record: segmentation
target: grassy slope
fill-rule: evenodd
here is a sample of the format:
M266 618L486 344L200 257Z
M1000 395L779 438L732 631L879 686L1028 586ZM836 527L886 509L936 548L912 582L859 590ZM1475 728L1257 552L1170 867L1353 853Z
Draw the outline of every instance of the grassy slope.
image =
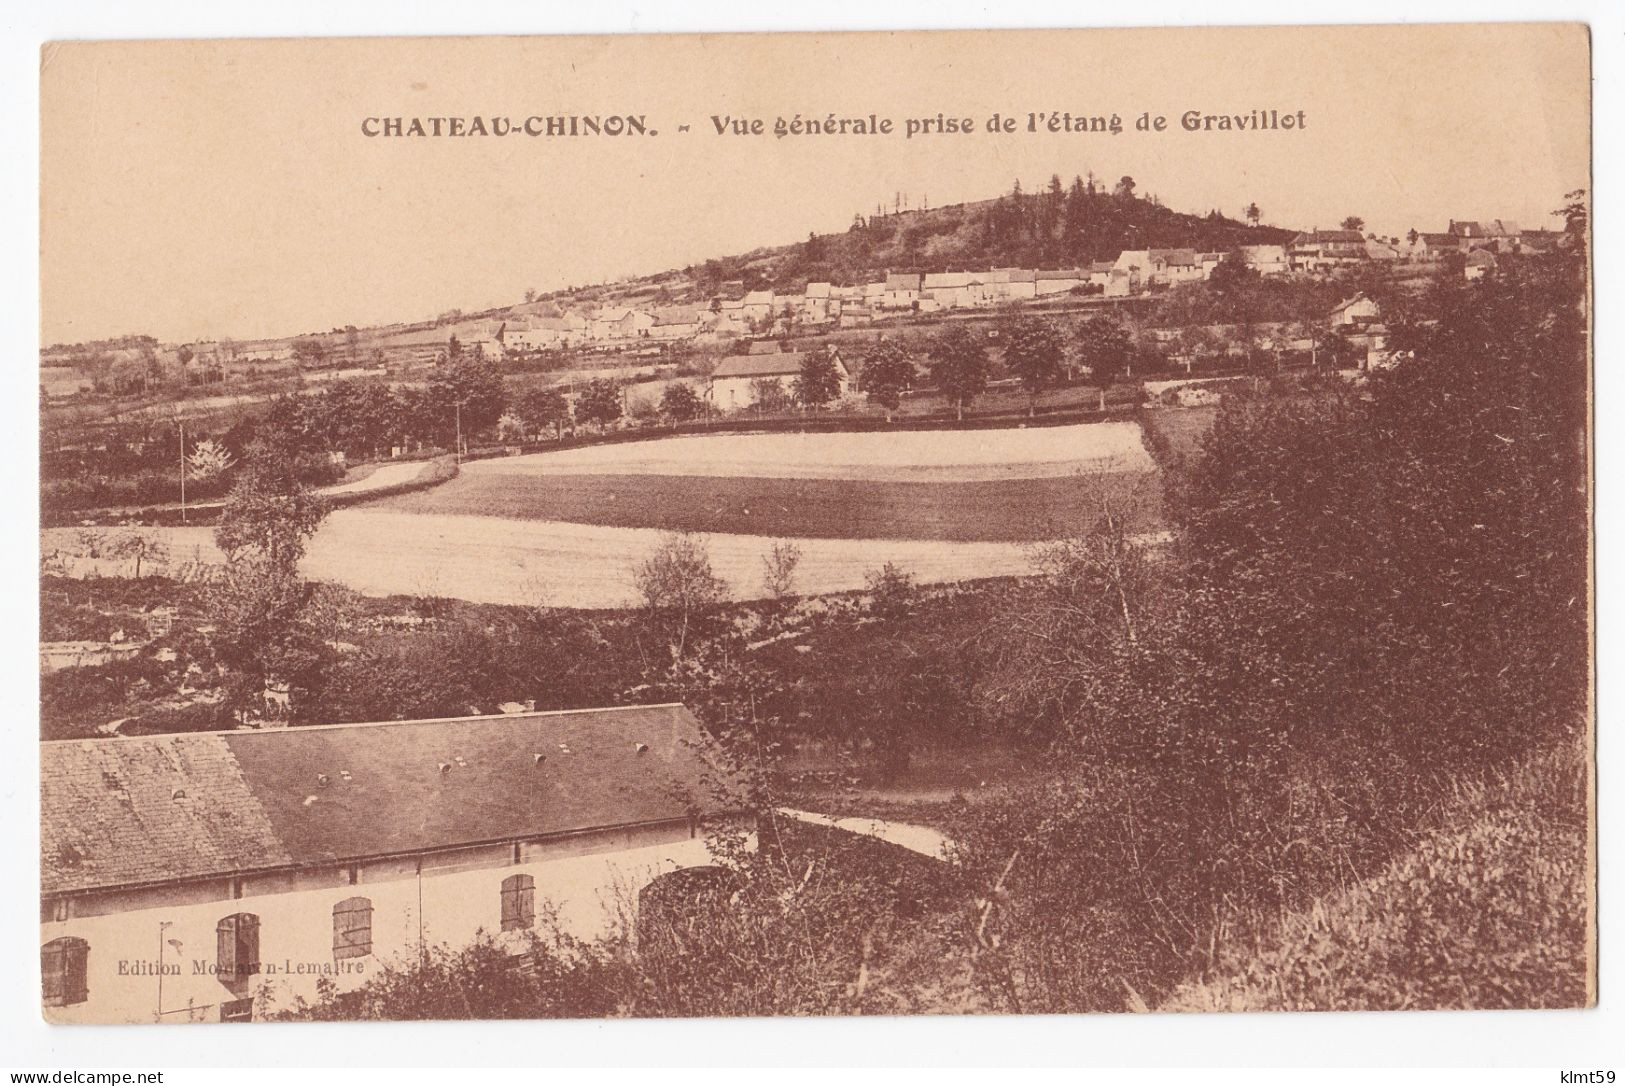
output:
M1236 940L1221 950L1214 977L1182 986L1159 1010L1307 1010L1579 1007L1586 1004L1587 908L1585 772L1580 751L1543 754L1482 782L1457 786L1444 821L1380 874L1275 923L1251 946Z

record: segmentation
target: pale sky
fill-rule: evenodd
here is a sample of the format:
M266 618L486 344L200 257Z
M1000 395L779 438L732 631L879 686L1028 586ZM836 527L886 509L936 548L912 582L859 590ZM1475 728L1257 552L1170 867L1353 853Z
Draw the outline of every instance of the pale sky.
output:
M837 229L898 191L938 206L1092 171L1107 181L1128 173L1170 207L1200 214L1215 206L1232 215L1256 199L1270 224L1329 227L1355 213L1381 234L1444 229L1449 218L1503 218L1543 227L1567 190L1589 186L1589 52L1583 26L1524 25L1462 27L1039 31L878 34L112 43L48 45L42 58L42 339L48 343L144 332L166 340L280 335L425 317L517 301L528 286L541 290L654 271ZM656 137L367 139L364 117L523 117L556 114L644 114ZM1183 132L1178 117L1191 108L1206 113L1305 112L1303 131ZM829 117L893 117L894 136L772 136L774 117ZM1121 115L1124 134L1025 132L1030 111ZM905 118L971 117L974 133L903 138ZM767 136L716 136L712 114L765 120ZM1018 117L1017 134L986 133L992 113ZM1168 116L1167 132L1136 132L1141 112Z

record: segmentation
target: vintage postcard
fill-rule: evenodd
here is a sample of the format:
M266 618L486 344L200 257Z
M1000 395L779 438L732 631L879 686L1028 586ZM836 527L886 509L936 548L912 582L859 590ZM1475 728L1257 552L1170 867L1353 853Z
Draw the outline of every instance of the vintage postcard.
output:
M1590 381L1590 40L1583 24L465 38L51 42L41 50L40 1011L52 1023L1589 1007L1595 1000Z

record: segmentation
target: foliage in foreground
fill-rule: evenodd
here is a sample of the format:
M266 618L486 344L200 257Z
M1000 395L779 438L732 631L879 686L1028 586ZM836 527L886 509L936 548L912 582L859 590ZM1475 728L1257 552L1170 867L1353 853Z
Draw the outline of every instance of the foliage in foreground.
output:
M1220 949L1211 978L1180 987L1159 1010L1393 1010L1449 1007L1518 1009L1581 1006L1587 1001L1586 775L1582 751L1547 752L1481 781L1458 784L1448 819L1376 877L1322 899L1271 924L1261 921L1251 926L1256 938L1231 937Z

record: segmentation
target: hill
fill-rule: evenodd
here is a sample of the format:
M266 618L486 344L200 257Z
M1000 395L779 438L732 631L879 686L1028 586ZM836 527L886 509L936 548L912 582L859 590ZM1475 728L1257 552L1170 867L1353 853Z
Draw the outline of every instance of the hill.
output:
M1114 259L1123 249L1174 248L1222 251L1244 244L1285 244L1295 231L1239 221L1211 211L1204 215L1179 212L1136 192L1133 180L1125 177L1111 190L1077 177L1065 188L1057 175L1042 192L1026 193L1018 183L1004 196L928 209L877 210L870 216L857 215L844 233L810 234L804 241L709 259L697 264L614 282L526 296L523 302L472 312L452 310L427 319L233 344L237 352L281 357L299 340L318 341L329 351L342 352L358 340L361 346L443 343L450 333L473 334L484 324L528 316L555 316L564 308L595 304L654 306L706 301L735 282L746 290L771 288L782 294L798 294L809 280L848 285L877 281L889 272L933 272L1001 267L1061 268ZM138 347L154 347L148 336L91 344L53 345L42 352L42 361L68 365L91 353L135 356Z
M892 270L930 272L1003 266L1065 267L1114 258L1124 249L1175 248L1221 251L1243 244L1285 244L1294 231L1266 226L1255 226L1218 214L1194 215L1169 209L1154 198L1136 196L1129 178L1111 192L1079 178L1065 189L1057 176L1043 192L1025 193L1019 184L999 198L928 209L858 216L844 234L810 235L806 241L708 261L684 270L702 290L729 279L745 279L746 285L793 289L807 281L869 282Z

